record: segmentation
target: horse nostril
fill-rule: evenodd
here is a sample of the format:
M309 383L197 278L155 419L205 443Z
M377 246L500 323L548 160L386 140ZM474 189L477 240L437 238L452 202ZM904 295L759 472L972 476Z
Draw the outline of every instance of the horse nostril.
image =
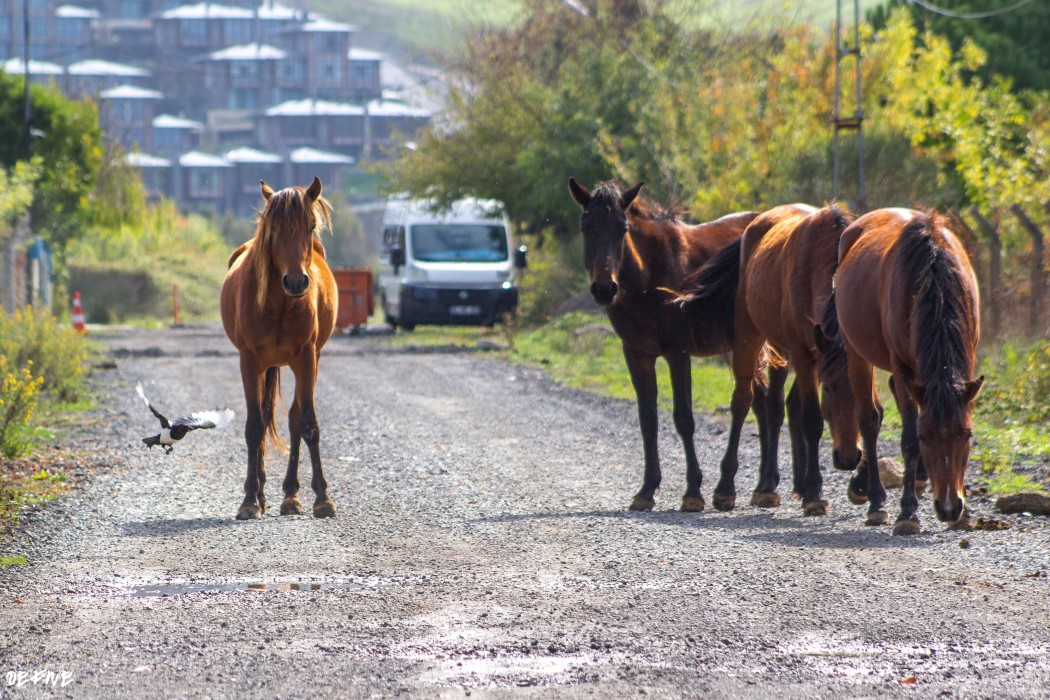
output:
M590 292L593 298L598 302L604 304L610 303L617 293L617 287L616 283L612 281L606 282L593 282L590 287Z

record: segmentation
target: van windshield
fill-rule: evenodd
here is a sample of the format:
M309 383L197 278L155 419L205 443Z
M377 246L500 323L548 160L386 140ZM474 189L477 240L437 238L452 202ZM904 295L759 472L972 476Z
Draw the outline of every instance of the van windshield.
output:
M411 232L412 255L416 260L426 262L496 262L508 260L508 245L506 232L503 226L491 224L429 224L412 226Z

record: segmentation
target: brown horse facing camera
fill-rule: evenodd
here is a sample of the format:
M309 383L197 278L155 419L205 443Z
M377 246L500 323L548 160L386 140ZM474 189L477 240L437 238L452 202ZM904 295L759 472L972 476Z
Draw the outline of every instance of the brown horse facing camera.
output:
M661 478L657 441L658 425L656 359L663 356L669 367L672 383L674 424L685 448L687 488L681 503L681 511L702 511L705 505L701 492L702 476L695 453L691 389L691 356L712 356L730 350L730 340L720 332L709 333L701 325L687 326L678 307L667 302L675 298L685 278L706 262L719 249L739 237L756 214L752 212L732 214L712 222L692 226L680 221L678 209L659 210L638 197L642 182L624 191L613 182L598 184L592 192L570 178L569 193L582 209L580 224L584 245L584 263L591 279L590 294L605 310L620 340L637 400L645 463L643 484L629 506L630 510L652 510ZM765 393L756 391L756 413L765 445ZM734 449L732 470L736 469Z
M738 432L751 400L747 378L752 375L764 342L768 342L789 364L796 374L787 402L793 459L793 493L800 497L805 515L827 515L818 451L825 418L828 422L833 442L833 465L841 470L853 470L860 461L856 408L843 355L833 356L821 353L827 343L817 324L824 303L831 294L840 237L851 221L847 213L833 206L820 209L800 203L775 207L761 214L750 223L740 241L728 246L690 281L698 286L683 297L681 306L692 323L704 322L705 305L722 308L723 324L732 321L733 335L732 365L737 381L731 406L734 430ZM715 491L715 507L731 509L735 502L734 473L725 473ZM752 504L765 508L780 505L775 491L777 476L764 480L752 496ZM783 414L769 398L770 423L779 429ZM775 467L777 435L771 437Z
M317 177L308 188L291 187L275 192L263 181L260 188L265 201L254 238L236 249L230 258L229 269L221 289L221 316L227 336L238 349L247 410L245 437L249 454L244 500L237 513L237 519L258 519L265 510L265 441L267 434L278 447L284 447L275 427L275 403L280 391L280 367L289 365L295 377L295 399L288 413L290 441L288 468L283 484L284 497L280 514L300 514L298 470L300 440L306 441L312 465L313 513L315 517L334 517L336 508L328 495L319 452L320 434L314 406L314 391L320 350L333 333L337 299L337 284L325 260L325 251L317 236L322 227L332 225L328 203L321 195L323 185Z
M955 524L965 513L964 484L972 433L971 408L985 378L972 379L979 332L979 310L977 284L965 250L942 216L906 209L878 209L859 218L842 234L835 290L826 305L824 318L837 319L840 337L847 356L850 381L856 398L867 464L877 465L877 440L881 422L874 380L874 367L892 372L891 386L902 420L901 450L906 462L900 514L893 528L894 535L920 532L915 488L916 474L924 468L928 475L937 519ZM885 524L889 519L884 507L886 496L877 468L867 468L869 507L865 522L870 525Z

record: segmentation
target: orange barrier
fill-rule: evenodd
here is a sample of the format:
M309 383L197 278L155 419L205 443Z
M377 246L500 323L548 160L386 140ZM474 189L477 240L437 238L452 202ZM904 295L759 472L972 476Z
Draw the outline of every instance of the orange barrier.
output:
M336 327L341 330L352 327L356 329L364 326L374 310L374 290L373 275L371 269L336 269L332 271L337 283L339 300L336 321Z
M80 292L74 292L71 317L72 323L72 328L76 331L82 333L86 333L85 319Z

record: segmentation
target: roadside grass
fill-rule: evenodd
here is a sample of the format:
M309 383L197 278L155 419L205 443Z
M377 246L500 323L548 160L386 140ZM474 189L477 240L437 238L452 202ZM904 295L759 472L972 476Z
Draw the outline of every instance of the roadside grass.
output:
M22 513L28 508L44 504L66 493L69 488L64 470L51 471L28 460L20 461L0 462L0 538L6 538L12 535L18 527ZM14 559L19 557L5 557L5 559Z

